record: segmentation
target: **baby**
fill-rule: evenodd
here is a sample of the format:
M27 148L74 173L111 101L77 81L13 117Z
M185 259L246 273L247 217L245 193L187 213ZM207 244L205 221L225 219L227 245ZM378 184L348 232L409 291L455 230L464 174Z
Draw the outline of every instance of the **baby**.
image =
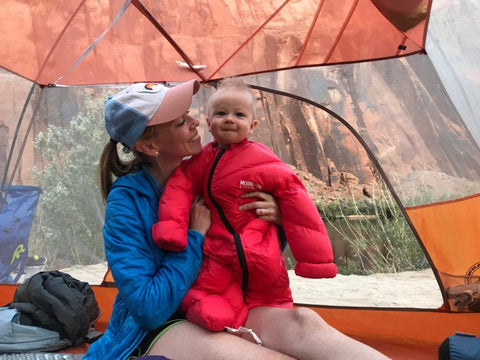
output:
M320 215L302 183L293 171L263 144L249 141L248 137L258 124L255 112L255 100L247 85L239 78L229 78L220 83L217 90L210 98L207 105L207 125L215 140L205 146L200 154L183 162L171 176L160 200L158 222L152 228L154 241L159 247L173 251L182 251L186 246L190 207L194 197L201 193L211 211L212 225L206 237L203 249L203 263L197 279L183 300L180 309L185 313L188 320L211 330L220 331L226 327L237 328L243 325L251 308L261 306L293 308L293 304L288 275L280 248L277 226L260 219L252 211L239 211L239 206L249 201L240 196L245 193L258 190L271 193L277 199L283 218L283 227L293 255L297 261L295 271L297 275L312 278L333 278L337 272L330 241Z

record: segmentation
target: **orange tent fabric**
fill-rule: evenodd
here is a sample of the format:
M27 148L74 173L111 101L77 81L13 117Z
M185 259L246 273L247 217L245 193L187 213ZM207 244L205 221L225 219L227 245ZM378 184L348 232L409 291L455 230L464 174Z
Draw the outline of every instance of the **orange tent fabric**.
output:
M180 1L134 0L61 0L54 3L28 0L4 0L0 17L0 66L39 84L76 85L125 83L143 81L182 81L193 78L205 80L298 67L354 62L408 55L423 52L431 0L404 0L399 6L396 0L303 0L299 1L277 0L266 2L241 3L212 0L199 2L192 0ZM278 38L283 47L278 47Z
M441 342L456 331L479 335L478 325L480 321L480 313L447 313L439 311L425 311L410 309L387 310L383 309L370 309L323 307L313 307L325 320L341 331L370 345L380 350L393 359L404 360L437 359L438 348Z
M480 233L480 193L466 198L426 205L406 208L407 213L410 218L438 273L444 289L480 282L480 243L477 238ZM456 308L450 299L450 306L454 311Z

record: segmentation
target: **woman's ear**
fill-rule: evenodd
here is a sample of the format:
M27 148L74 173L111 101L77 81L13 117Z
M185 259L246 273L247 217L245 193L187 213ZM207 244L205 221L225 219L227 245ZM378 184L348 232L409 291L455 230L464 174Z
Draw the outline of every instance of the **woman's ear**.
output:
M134 146L136 150L144 154L151 156L157 156L158 154L158 149L156 145L152 143L149 139L141 139L136 142L135 146Z

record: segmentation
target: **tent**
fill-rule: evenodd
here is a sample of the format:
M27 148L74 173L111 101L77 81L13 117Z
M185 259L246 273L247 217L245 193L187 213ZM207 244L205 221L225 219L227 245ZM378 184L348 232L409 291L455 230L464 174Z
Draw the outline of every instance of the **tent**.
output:
M447 336L460 331L479 335L480 314L471 305L479 295L464 300L455 294L469 296L468 286L480 280L480 243L476 240L480 231L480 172L480 123L470 94L459 95L468 87L456 77L456 108L444 88L452 79L440 78L426 53L448 50L431 43L432 51L426 48L428 24L433 22L435 4L447 7L441 0L344 0L250 2L208 1L159 2L151 0L58 1L52 4L26 0L7 0L0 15L0 65L6 72L2 74L2 93L10 102L3 113L18 120L10 133L0 135L4 140L2 191L7 193L14 182L34 181L26 171L40 163L46 168L55 160L55 154L40 160L36 149L27 157L32 138L60 118L72 119L88 128L76 111L95 111L76 100L76 93L87 88L89 96L98 97L124 84L140 81L176 82L196 78L208 85L198 95L194 110L200 117L211 82L229 76L244 76L257 92L266 123L256 136L271 147L286 161L324 181L333 188L349 173L363 184L381 178L424 253L437 281L442 301L435 308L399 307L384 308L299 304L312 307L335 327L382 350L395 359L434 358L438 345ZM68 157L60 150L64 168L74 173L76 164L92 161L84 155L96 133L81 133L81 125L72 130L75 150ZM69 178L71 186L62 188L77 204L95 201L92 189L79 176ZM94 286L103 313L99 326L105 326L115 294L115 287ZM0 285L2 303L7 303L15 290L15 285ZM55 203L54 193L43 187L40 201ZM102 242L98 238L83 246L88 251ZM464 6L473 13L478 9L471 0ZM97 218L101 223L101 206L96 204ZM471 73L470 80L478 83L478 73ZM63 135L52 132L51 143ZM42 138L36 137L37 149L42 147ZM79 224L71 224L73 237ZM51 218L61 218L52 208ZM84 228L93 229L95 225L86 223Z

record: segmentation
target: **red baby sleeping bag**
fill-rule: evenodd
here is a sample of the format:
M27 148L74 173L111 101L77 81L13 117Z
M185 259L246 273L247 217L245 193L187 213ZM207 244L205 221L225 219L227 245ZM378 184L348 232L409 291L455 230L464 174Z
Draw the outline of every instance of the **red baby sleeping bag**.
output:
M171 176L160 199L157 224L152 229L155 243L166 250L182 251L186 245L190 208L195 195L202 194L211 212L212 224L207 234L203 248L204 258L198 278L183 300L181 308L189 320L212 330L221 331L226 326L236 328L243 325L250 308L258 306L270 306L291 308L293 305L287 272L279 243L277 226L256 217L254 211L238 211L239 205L253 200L240 198L242 194L256 190L270 193L276 198L282 214L284 231L293 255L297 261L295 271L297 275L310 278L333 278L337 272L330 240L320 215L302 183L293 171L263 144L246 140L225 150L213 142L205 146L200 154L182 163Z

